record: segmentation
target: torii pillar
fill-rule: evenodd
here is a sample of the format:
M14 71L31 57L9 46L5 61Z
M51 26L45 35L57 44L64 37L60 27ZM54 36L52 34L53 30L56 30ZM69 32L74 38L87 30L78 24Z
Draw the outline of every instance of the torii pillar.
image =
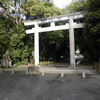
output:
M36 22L35 27L34 40L34 54L35 60L34 58L35 62L35 65L38 66L39 62L39 35L38 28L39 28L37 23Z
M70 64L72 68L75 68L75 46L74 33L73 22L74 24L73 19L70 15L69 20L69 38L70 52Z

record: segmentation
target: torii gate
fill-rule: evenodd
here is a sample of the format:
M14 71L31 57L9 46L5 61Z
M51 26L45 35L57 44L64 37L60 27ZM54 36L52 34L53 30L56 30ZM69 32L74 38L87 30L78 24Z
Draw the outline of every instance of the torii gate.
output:
M42 32L54 31L59 30L65 30L69 29L69 36L70 52L70 64L74 69L75 67L75 49L74 34L74 29L79 28L83 28L83 23L79 23L75 22L75 20L80 19L84 17L84 12L77 12L75 13L64 15L53 17L40 19L28 21L24 21L24 25L26 26L30 26L34 27L32 29L28 29L26 30L26 34L29 34L34 33L34 47L35 65L38 65L39 63L39 33ZM44 24L50 24L50 26L43 27L39 26ZM56 25L57 22L64 22L64 24L62 25Z

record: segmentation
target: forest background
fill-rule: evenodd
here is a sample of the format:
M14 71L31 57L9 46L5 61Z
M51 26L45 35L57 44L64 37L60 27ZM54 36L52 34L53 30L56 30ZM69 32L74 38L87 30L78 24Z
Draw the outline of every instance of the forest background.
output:
M23 64L34 63L33 61L34 57L32 56L32 52L34 52L34 34L26 35L25 31L27 27L24 27L23 21L26 20L32 20L53 16L62 15L72 13L79 11L85 11L86 13L84 19L84 28L75 30L75 42L76 46L75 49L80 49L81 53L83 54L85 58L84 62L87 63L92 63L99 62L100 60L100 0L82 0L74 2L73 2L64 9L61 9L57 8L51 3L47 1L37 0L0 0L0 64L1 66L10 67L14 67L20 64ZM66 59L69 59L69 34L68 30L64 31L58 31L45 33L41 33L39 38L40 44L40 61L54 61L52 62L59 61L66 61ZM9 62L10 60L11 64L11 65L7 64L7 60Z

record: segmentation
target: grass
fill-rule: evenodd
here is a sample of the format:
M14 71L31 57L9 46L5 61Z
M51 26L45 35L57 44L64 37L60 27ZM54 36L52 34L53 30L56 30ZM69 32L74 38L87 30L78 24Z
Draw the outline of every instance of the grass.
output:
M42 63L41 61L39 65L45 65L54 64L56 62L50 61L43 61Z

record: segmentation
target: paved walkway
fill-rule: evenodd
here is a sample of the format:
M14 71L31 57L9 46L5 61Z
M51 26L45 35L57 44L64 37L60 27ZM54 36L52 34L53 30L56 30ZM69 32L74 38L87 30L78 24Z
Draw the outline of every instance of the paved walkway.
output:
M17 72L14 74L10 74L12 73L5 72L1 74L0 75L0 100L100 100L100 76L95 74L96 75L88 75L88 77L86 78L81 78L80 75L74 74L75 75L69 74L71 75L66 75L66 76L62 78L55 74L48 74L45 76L44 77L36 75L26 75L24 71L20 71L22 72Z
M63 73L64 74L82 74L84 72L87 74L95 74L96 72L96 70L92 70L94 69L90 66L86 66L80 65L75 68L70 67L68 64L64 63L56 63L54 64L45 65L41 65L37 68L39 68L39 73L43 73L42 74L46 73L50 74L49 73L59 74ZM28 66L23 67L25 66L16 68L4 69L0 69L0 71L1 73L5 71L8 71L12 73L19 71L22 71L27 72L28 68Z
M57 63L57 64L43 65L39 66L39 72L44 73L58 73L71 74L76 74L74 73L78 74L82 74L80 73L84 72L88 74L92 74L96 73L96 69L95 71L91 66L88 66L80 65L75 68L73 68L67 64L65 63Z

